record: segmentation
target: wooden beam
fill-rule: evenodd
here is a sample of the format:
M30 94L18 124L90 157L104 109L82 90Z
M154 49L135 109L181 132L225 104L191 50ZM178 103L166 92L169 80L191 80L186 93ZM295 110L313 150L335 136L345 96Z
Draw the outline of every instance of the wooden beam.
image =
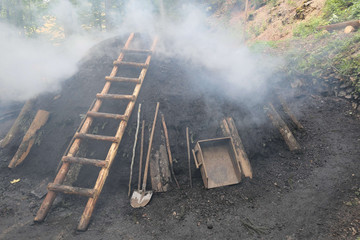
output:
M277 127L285 141L291 151L298 150L302 149L301 148L299 144L286 124L282 119L278 113L276 111L272 103L269 103L267 108L266 109L267 114L271 121L274 126Z
M235 153L237 158L239 162L243 173L245 177L249 177L251 180L253 176L253 174L250 162L246 153L237 129L234 120L230 117L227 118L222 120L221 125L222 130L223 134L227 137L231 137L233 141L235 148Z
M0 148L3 148L7 146L14 138L17 134L19 134L21 127L23 124L26 117L32 109L34 105L35 101L35 99L31 99L27 101L23 107L14 123L5 137L5 138L0 141Z

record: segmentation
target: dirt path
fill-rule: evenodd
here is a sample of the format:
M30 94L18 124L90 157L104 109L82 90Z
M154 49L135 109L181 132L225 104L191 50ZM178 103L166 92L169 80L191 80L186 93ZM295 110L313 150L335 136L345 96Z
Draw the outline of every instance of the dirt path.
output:
M240 101L230 101L207 88L201 89L193 83L200 79L190 71L200 71L185 61L155 56L138 102L143 103L144 117L150 124L156 101L163 102L159 110L165 114L175 160L175 172L183 189L155 195L149 205L143 209L132 209L127 198L127 184L135 117L130 118L128 130L94 213L88 231L78 234L75 229L84 208L86 199L73 196L60 198L42 225L30 222L42 201L30 193L44 178L52 179L60 157L81 119L79 115L86 111L95 94L104 83L98 81L111 71L111 61L117 56L111 53L123 44L120 39L103 43L82 65L79 72L65 83L60 100L52 101L52 95L44 96L39 105L50 109L52 114L39 146L35 146L26 162L13 171L7 169L7 164L16 148L16 141L11 147L0 152L0 239L240 239L357 239L359 230L360 205L357 200L360 186L359 160L360 124L358 117L351 113L351 105L346 101L331 97L315 96L305 90L300 97L293 97L288 89L283 91L287 100L306 130L294 133L304 150L300 153L289 152L276 129L273 128L263 112L261 104L255 105L251 111ZM199 171L193 168L193 189L188 188L185 134L185 127L190 126L194 140L220 136L219 122L224 115L233 116L253 166L254 180L245 179L238 185L208 190L204 189ZM90 175L95 171L85 168L80 174L78 185L91 185ZM73 88L85 84L87 88L77 94ZM11 184L10 180L21 178L19 183ZM104 64L96 67L100 61ZM218 114L214 115L214 108Z

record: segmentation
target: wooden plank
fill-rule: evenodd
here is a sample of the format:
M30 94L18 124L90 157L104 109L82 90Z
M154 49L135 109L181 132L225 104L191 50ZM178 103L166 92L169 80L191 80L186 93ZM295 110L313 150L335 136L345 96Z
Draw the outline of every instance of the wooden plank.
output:
M99 167L107 167L108 164L107 161L103 160L95 159L84 158L76 157L67 156L63 156L62 161L67 162L73 163L77 163L85 165L91 165Z
M41 127L45 125L47 121L49 116L49 112L42 110L38 110L38 111L33 121L25 135L18 149L8 166L9 168L13 168L17 166L23 162L29 153L32 147L35 142L37 135L37 134Z
M67 194L81 195L82 196L90 197L90 198L94 196L96 191L93 189L83 188L70 186L52 183L49 183L48 185L48 189L49 191L60 192Z
M238 160L240 164L243 173L245 177L249 177L251 180L253 176L252 168L250 162L246 153L237 129L234 120L230 117L227 118L222 120L221 125L222 131L225 136L230 137L232 138L235 148L236 152L235 150L236 157Z
M268 117L269 117L275 127L277 127L285 141L291 151L298 150L302 149L301 148L299 144L286 124L282 119L278 113L276 111L272 103L269 103L267 109L266 109Z
M180 187L175 175L173 167L173 162L172 155L170 147L170 144L168 134L166 123L163 114L161 114L161 116L163 127L166 142L166 146L168 154L169 161L170 165L171 173L178 188L179 190L180 188Z
M17 118L10 129L5 138L0 141L0 148L4 148L5 147L13 140L15 136L19 134L21 127L22 123L23 125L24 120L29 113L32 109L34 105L35 101L35 99L31 99L27 101L20 112Z

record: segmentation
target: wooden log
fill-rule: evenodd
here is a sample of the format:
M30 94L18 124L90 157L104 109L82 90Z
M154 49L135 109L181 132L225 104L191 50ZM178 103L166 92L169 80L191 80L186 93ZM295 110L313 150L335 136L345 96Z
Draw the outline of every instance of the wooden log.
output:
M171 173L178 188L179 190L180 188L180 187L175 175L173 168L173 161L170 146L168 134L166 123L164 117L163 113L161 116L162 117L162 121L164 132L166 143L166 144L168 155L170 165Z
M302 129L304 128L302 124L300 123L292 112L287 104L283 98L278 95L278 98L281 104L284 111L290 118L294 124L295 124L298 129Z
M36 139L38 131L39 131L41 127L45 125L47 121L49 116L49 112L42 110L38 110L38 111L31 125L23 138L23 139L17 151L8 166L9 168L13 168L17 166L23 162L29 153Z
M186 127L186 134L187 148L188 164L189 178L190 184L190 188L192 188L192 181L191 166L191 160L190 149L189 134L189 129L190 128Z
M345 28L345 27L350 26L355 27L353 28L358 29L360 26L360 20L351 20L353 21L349 21L333 24L330 25L317 27L317 30L323 30L332 31Z
M278 128L281 134L284 139L290 150L291 151L298 150L302 149L301 148L299 144L296 140L292 133L286 124L281 118L280 116L276 111L272 103L268 103L268 108L266 109L268 117L269 117L272 122L273 125Z
M15 136L19 134L21 127L21 125L23 125L24 120L29 113L32 109L34 105L35 101L35 99L31 99L27 101L23 107L14 123L5 137L5 138L0 141L0 148L4 148L5 147L13 140Z
M231 117L227 118L222 120L221 125L222 130L223 134L227 137L231 137L233 141L235 148L236 152L235 150L236 157L238 160L240 164L243 173L245 177L249 177L251 180L253 176L253 174L250 162L246 153L237 129L235 123Z

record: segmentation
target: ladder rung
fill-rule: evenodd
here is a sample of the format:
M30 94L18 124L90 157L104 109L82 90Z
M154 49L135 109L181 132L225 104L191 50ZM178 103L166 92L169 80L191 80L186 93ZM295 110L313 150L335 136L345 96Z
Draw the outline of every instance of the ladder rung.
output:
M85 165L91 165L99 167L106 167L108 166L108 162L104 160L93 159L83 158L77 157L63 156L62 161L67 162L73 163L77 163Z
M140 67L147 68L148 66L148 65L144 63L130 62L118 61L114 61L114 63L112 64L117 65L124 65L131 66Z
M151 54L152 54L152 51L151 50L139 49L122 49L122 52L136 53Z
M125 115L115 114L107 113L103 113L91 111L89 111L88 110L87 115L91 117L105 118L109 118L119 120L123 120L127 121L128 119L129 118Z
M75 138L86 139L98 140L114 142L119 142L119 139L115 137L99 135L90 134L76 133L75 136Z
M106 76L105 79L106 81L119 82L126 82L141 83L140 79L139 78L135 78L119 77L114 77Z
M49 191L61 192L67 194L74 194L89 197L91 198L95 196L96 191L93 189L83 188L75 187L64 185L49 183L47 188L48 188Z
M104 94L98 93L96 96L96 98L101 99L120 99L118 100L124 99L128 100L133 101L135 100L135 96L134 95L130 95L114 94Z

